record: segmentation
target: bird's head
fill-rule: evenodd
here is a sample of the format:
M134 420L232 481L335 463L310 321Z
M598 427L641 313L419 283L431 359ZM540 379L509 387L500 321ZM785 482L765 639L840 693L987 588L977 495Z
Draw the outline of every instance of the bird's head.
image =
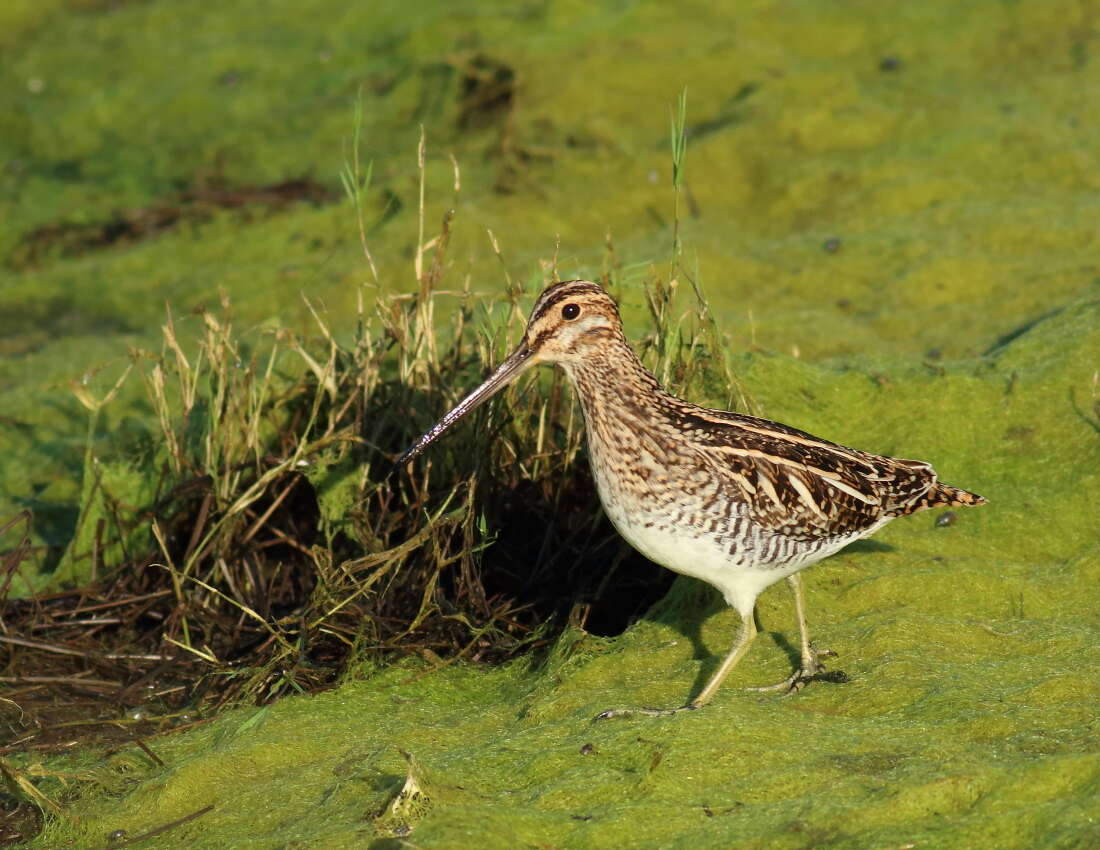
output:
M597 283L576 280L552 284L540 295L533 308L521 343L482 384L461 401L434 426L417 440L398 460L399 465L415 458L455 423L514 381L531 366L541 363L557 363L568 369L588 357L598 346L623 336L621 321L615 302Z

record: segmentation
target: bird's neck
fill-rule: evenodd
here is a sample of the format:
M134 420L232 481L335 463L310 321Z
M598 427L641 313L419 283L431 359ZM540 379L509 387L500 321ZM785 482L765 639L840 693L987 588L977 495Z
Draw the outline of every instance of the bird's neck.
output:
M659 408L663 400L669 397L656 378L642 364L638 357L624 339L614 339L595 356L579 361L562 364L578 395L590 430L598 423L608 423L612 420L627 418L653 419L654 408Z

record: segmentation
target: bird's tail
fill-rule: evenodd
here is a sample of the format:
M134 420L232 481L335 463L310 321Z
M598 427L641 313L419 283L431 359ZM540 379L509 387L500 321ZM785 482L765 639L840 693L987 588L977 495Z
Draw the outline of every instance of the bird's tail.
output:
M978 494L937 482L921 499L920 508L928 508L940 506L975 506L985 504L988 500Z

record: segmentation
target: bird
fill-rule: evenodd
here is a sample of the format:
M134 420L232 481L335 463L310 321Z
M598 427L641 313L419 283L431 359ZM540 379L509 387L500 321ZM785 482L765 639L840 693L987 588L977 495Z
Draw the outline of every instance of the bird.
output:
M492 373L397 459L398 467L411 462L457 422L537 364L552 364L562 368L580 403L585 426L588 457L603 510L620 535L644 557L675 572L702 580L717 589L742 620L733 645L701 691L682 706L671 708L627 708L603 710L596 719L635 715L666 716L707 706L728 675L748 651L756 635L754 612L757 597L768 587L786 578L793 593L800 638L800 664L784 682L754 690L796 692L826 672L822 659L836 653L816 649L810 641L800 572L858 539L868 537L892 519L939 506L967 506L985 504L983 496L942 483L929 462L876 455L832 442L783 424L735 412L705 408L670 394L642 363L626 339L617 304L599 284L584 279L552 283L536 299L520 344Z

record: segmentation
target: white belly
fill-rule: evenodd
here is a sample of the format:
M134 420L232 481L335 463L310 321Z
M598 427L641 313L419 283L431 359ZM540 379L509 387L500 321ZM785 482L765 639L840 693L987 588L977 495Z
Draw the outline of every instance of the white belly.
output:
M757 596L770 585L801 569L801 564L784 568L763 568L739 563L713 536L660 526L655 521L651 527L645 527L651 520L643 516L626 517L619 511L607 511L609 518L619 532L630 545L650 560L676 572L703 580L719 590L728 603L744 615L751 612Z

